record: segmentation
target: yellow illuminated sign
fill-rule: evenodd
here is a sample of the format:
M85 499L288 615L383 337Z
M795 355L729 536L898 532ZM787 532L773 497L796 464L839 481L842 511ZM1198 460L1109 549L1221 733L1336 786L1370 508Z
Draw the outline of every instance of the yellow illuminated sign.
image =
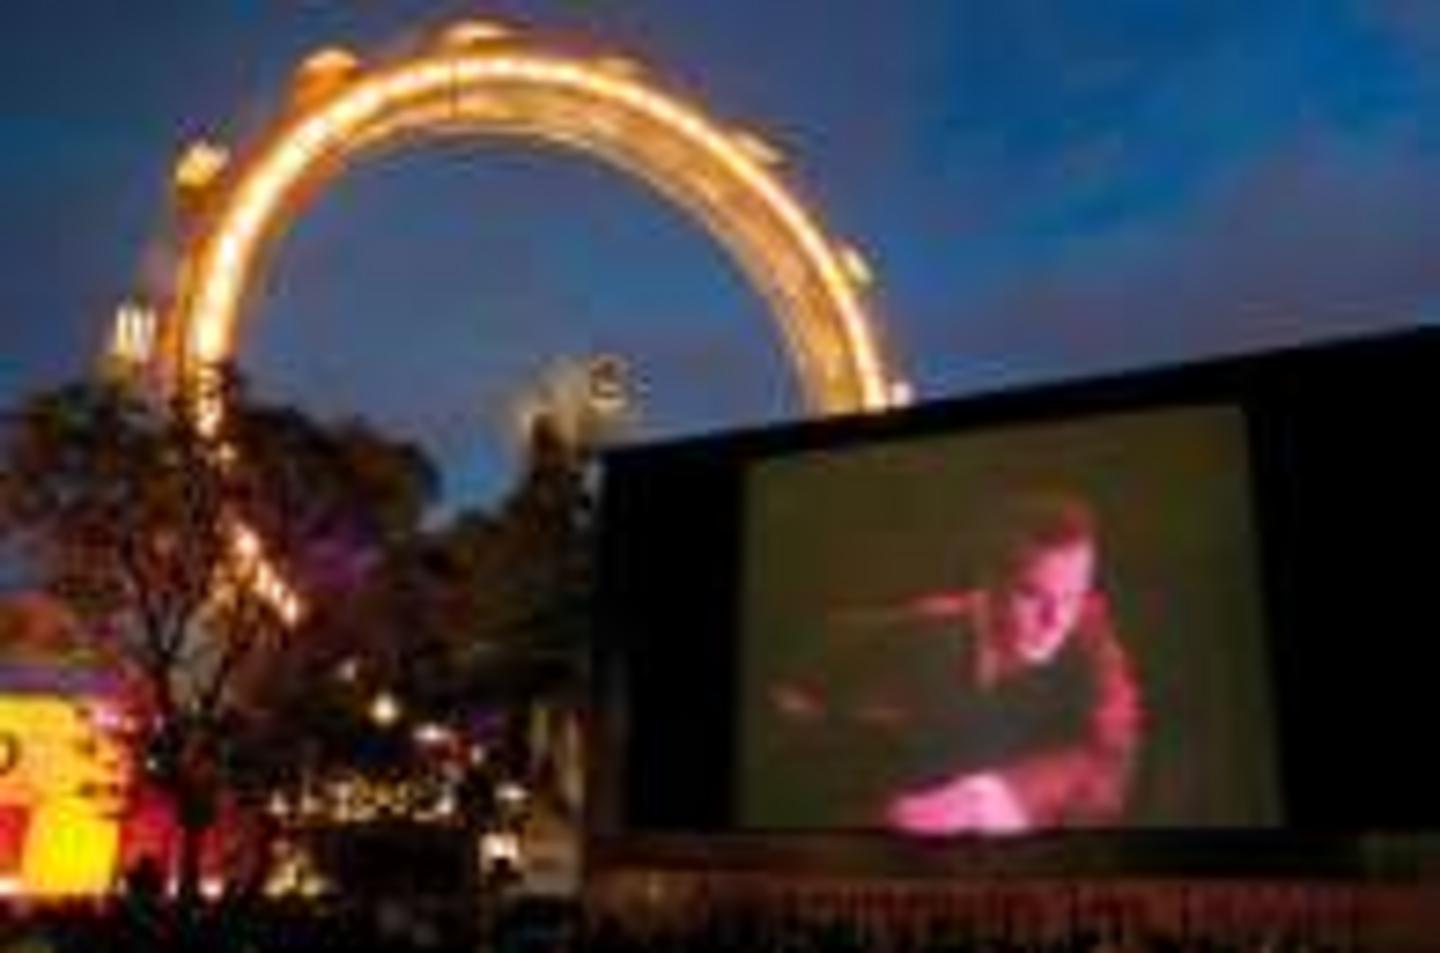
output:
M85 715L84 703L68 698L43 695L0 696L0 805L21 808L28 815L17 893L35 898L96 894L109 890L113 882L120 841L119 824L115 817L116 793L123 784L125 756L114 741L103 736Z

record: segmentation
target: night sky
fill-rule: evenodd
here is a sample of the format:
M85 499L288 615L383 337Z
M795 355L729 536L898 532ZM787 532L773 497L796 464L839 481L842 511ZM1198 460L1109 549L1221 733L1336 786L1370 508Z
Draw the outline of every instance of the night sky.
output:
M712 113L758 131L787 154L786 172L835 233L856 242L877 272L877 301L923 398L1365 332L1440 319L1440 11L1435 0L538 0L6 0L0 97L0 405L88 368L119 298L165 273L168 169L181 144L199 133L244 143L278 110L293 65L313 47L341 42L372 58L403 49L428 27L478 14L640 60L667 87L695 94ZM641 380L645 434L666 435L789 416L800 412L769 314L701 229L638 183L583 156L485 140L403 148L354 166L297 219L281 243L245 335L244 364L265 395L296 401L323 415L365 415L432 448L457 499L487 499L506 470L499 425L506 400L557 355L621 352Z

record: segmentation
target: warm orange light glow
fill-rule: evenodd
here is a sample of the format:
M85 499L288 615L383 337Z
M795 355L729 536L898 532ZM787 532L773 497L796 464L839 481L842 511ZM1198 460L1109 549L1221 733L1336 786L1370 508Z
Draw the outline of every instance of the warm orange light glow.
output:
M511 30L503 25L492 21L479 20L461 21L446 29L441 35L440 41L443 46L454 48L465 47L505 39L513 35Z
M387 692L382 692L373 697L369 710L369 715L375 724L382 727L388 727L394 725L400 718L402 714L401 706L398 699L393 695Z
M782 153L770 143L753 133L743 130L737 130L732 134L735 144L753 160L767 166L778 165L783 159Z
M149 363L153 359L156 328L156 313L151 307L127 301L117 309L108 353L109 359L123 366L140 366Z
M322 48L312 53L303 60L298 71L299 75L306 78L333 77L351 74L360 67L360 59L350 51L342 47L331 46Z
M352 52L342 47L332 46L317 50L305 58L296 70L291 90L291 106L297 109L306 109L333 95L360 72L361 62Z
M119 825L113 818L114 798L103 793L123 787L124 754L85 718L82 706L72 699L38 695L0 696L0 737L7 739L7 749L13 751L0 774L0 805L21 807L29 814L16 890L21 895L45 897L98 894L111 888L119 850Z
M859 250L852 246L846 246L841 251L841 259L847 271L853 280L862 287L870 285L874 279L873 273L868 263Z
M258 597L275 613L285 625L294 628L304 615L304 605L299 596L265 556L263 542L251 528L237 522L232 528L227 583L237 584Z
M488 832L481 837L480 851L483 861L488 868L503 863L517 866L522 858L519 839L513 832Z
M223 147L205 140L197 140L188 146L177 163L174 173L175 185L184 190L201 190L211 185L224 169L229 159L229 154Z

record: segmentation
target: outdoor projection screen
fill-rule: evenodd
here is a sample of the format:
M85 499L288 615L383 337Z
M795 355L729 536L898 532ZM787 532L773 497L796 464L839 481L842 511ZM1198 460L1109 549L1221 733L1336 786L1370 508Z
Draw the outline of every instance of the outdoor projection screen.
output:
M739 827L755 830L880 830L918 837L1013 834L1063 827L1250 827L1279 825L1281 812L1244 414L1236 405L1215 404L927 436L780 456L752 464L744 480L736 792Z

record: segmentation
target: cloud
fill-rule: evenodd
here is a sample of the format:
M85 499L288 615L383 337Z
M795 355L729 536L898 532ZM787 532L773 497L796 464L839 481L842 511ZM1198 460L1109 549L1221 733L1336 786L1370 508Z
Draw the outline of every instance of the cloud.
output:
M1005 380L1075 375L1157 361L1167 362L1381 329L1433 318L1440 295L1440 268L1431 251L1440 244L1440 162L1393 139L1365 145L1320 134L1304 135L1232 172L1225 185L1181 219L1130 223L1074 241L1068 251L1049 267L1020 274L967 314L951 316L942 346L956 372L943 384L962 388Z

